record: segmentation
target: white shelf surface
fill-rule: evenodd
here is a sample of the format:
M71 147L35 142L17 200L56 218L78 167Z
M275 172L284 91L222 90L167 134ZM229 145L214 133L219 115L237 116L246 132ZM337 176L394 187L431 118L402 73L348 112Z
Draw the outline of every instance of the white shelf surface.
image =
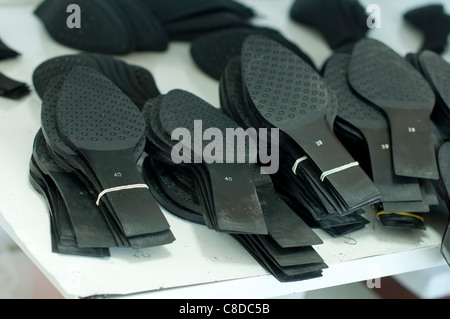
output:
M115 296L141 298L269 298L440 266L446 264L439 251L447 216L436 212L430 213L426 220L427 231L411 230L396 230L384 228L371 214L365 214L371 223L363 229L344 237L332 238L322 231L316 230L325 243L315 248L329 266L320 278L290 283L280 283L269 274L231 237L181 220L164 211L177 239L172 245L141 250L125 249L111 249L111 257L103 259L60 255L51 252L50 228L47 205L44 198L31 187L28 180L28 168L34 137L40 126L40 98L34 93L21 101L0 100L0 146L2 157L0 169L0 224L66 298L81 298L95 296ZM78 52L60 45L51 39L33 12L37 1L0 4L0 38L23 55L17 59L0 62L0 71L13 78L32 84L32 72L42 62L52 57ZM209 78L200 71L191 59L188 43L171 43L169 50L163 53L135 53L117 58L149 69L155 77L159 89L164 93L177 88L190 91L215 106L219 106L218 82ZM331 52L317 32L288 20L288 13L292 0L248 0L243 2L255 8L260 15L255 24L276 27L311 56L320 67ZM382 28L370 32L369 36L383 41L402 54L417 51L421 43L421 35L403 23L402 15L406 10L428 3L424 1L399 0L395 1L362 1L363 4L378 3L382 10ZM443 57L450 59L448 51Z

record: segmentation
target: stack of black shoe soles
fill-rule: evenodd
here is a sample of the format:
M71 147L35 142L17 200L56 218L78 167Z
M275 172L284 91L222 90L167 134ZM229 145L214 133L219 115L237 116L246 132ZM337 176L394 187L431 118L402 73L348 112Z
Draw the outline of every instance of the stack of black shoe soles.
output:
M435 112L436 98L432 88L418 69L420 63L414 54L404 58L382 42L371 39L362 39L357 42L350 55L334 54L325 65L324 74L338 96L339 106L335 130L346 145L355 144L358 134L368 149L369 157L366 157L368 170L382 194L377 216L384 225L403 228L424 228L424 214L429 212L432 206L439 205L434 183L439 179L439 174L435 151L436 145L433 123L429 117ZM362 162L361 147L348 147L354 150L352 154Z
M450 64L439 55L432 51L427 50L415 55L416 67L424 76L434 91L436 98L436 103L431 116L432 119L442 133L446 138L450 138L450 90L448 87L448 77L450 74Z
M95 54L76 54L56 57L43 62L36 69L33 74L33 81L34 87L38 95L42 98L50 81L57 76L66 76L74 68L78 66L83 66L91 68L99 72L110 80L130 98L136 105L141 110L147 100L160 95L160 92L150 71L144 68L130 64L107 55Z
M280 281L292 281L320 276L323 268L328 267L311 246L322 244L321 240L309 227L282 199L277 193L269 176L262 173L260 167L253 161L251 152L240 147L239 142L219 156L217 148L215 155L206 151L210 145L205 145L203 149L194 144L194 140L201 139L203 133L214 129L218 130L214 140L217 145L225 145L228 129L237 129L241 127L220 110L188 92L180 90L174 90L165 95L149 100L143 111L146 120L147 152L152 155L145 158L143 165L143 173L151 190L162 206L181 218L207 227L214 230L228 233L239 241L255 258L263 266ZM192 139L183 138L179 143L172 139L181 127ZM245 155L245 162L230 161L230 156L238 156ZM201 121L201 133L196 126L195 121ZM183 154L181 159L174 158L174 149L176 155Z
M109 80L94 69L81 66L73 68L68 74L53 77L47 85L44 93L41 115L41 128L35 138L33 154L30 164L30 181L46 197L50 208L53 252L95 256L107 256L109 247L132 247L136 249L169 244L175 240L169 225L158 204L151 194L138 169L137 162L145 149L145 122L141 112L127 96Z
M336 53L327 62L324 69L324 78L336 94L339 103L337 118L334 128L336 134L358 161L364 164L365 169L372 178L381 195L380 202L385 213L405 212L410 213L424 213L429 212L429 203L423 195L426 193L425 187L430 185L429 181L412 177L400 176L395 174L392 162L391 140L389 124L382 111L377 107L357 94L350 86L348 80L348 71L351 55L344 53ZM418 218L386 214L379 217L385 226L395 218L404 221L403 228L406 223L424 227Z
M153 0L141 0L154 14L167 33L170 40L191 41L198 37L208 33L230 28L242 27L246 27L250 25L249 21L255 15L252 9L245 6L238 2L230 0L191 0L187 1L181 0L169 0L165 1Z
M373 182L331 131L336 117L337 100L335 95L318 73L297 55L276 41L260 35L251 35L245 40L240 57L231 59L220 82L221 105L224 111L244 127L265 128L277 128L281 131L278 143L280 147L280 170L273 176L277 188L284 196L293 209L313 224L318 225L334 236L338 236L363 227L368 221L361 216L364 212L364 208L379 201L380 195Z
M351 57L348 70L348 76L350 85L358 94L378 107L385 114L390 126L391 132L394 169L396 174L402 176L435 180L439 178L436 160L431 140L430 116L435 104L435 97L430 86L420 73L402 57L386 45L376 40L364 39L357 43Z
M54 40L64 45L83 51L110 54L126 54L136 51L166 51L170 40L190 40L209 32L232 27L240 27L249 25L248 20L254 16L253 11L242 4L229 0L192 0L188 1L172 0L165 1L153 0L45 0L36 8L35 13Z

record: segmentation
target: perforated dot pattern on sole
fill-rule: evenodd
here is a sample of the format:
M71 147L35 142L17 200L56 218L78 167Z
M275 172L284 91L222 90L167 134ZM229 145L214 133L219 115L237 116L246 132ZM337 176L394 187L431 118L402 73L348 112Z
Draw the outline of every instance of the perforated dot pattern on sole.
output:
M277 42L261 35L253 35L246 38L242 50L242 66L244 83L249 96L255 107L264 118L273 125L285 129L297 127L311 122L325 115L329 101L329 94L327 86L319 74L300 58Z
M142 114L131 100L110 81L95 70L83 67L77 67L70 72L61 90L57 108L57 118L60 131L72 144L84 149L99 150L118 150L136 147L144 134L145 122Z
M450 79L450 64L448 63L440 56L438 54L431 51L425 51L420 55L419 60L426 75L438 93L449 109L450 109L450 87L449 83Z
M383 114L373 106L369 105L364 101L356 96L351 90L348 83L347 75L347 71L350 60L350 55L346 54L337 54L330 58L326 65L324 73L324 77L337 97L338 105L338 115L357 127L361 128L387 128L388 126Z
M361 95L373 103L382 108L397 108L412 109L431 110L434 106L434 95L430 87L421 74L410 64L403 58L390 48L384 44L376 40L370 39L365 39L358 42L353 51L349 67L349 79L352 87Z
M226 142L227 129L234 129L239 128L238 124L222 112L205 101L194 95L185 91L179 90L173 90L165 96L161 106L160 118L161 124L165 131L171 134L176 128L186 128L191 134L191 146L194 151L194 140L203 140L205 131L210 128L214 128L220 130L222 137L222 144L225 148ZM246 142L238 138L235 144L235 150L242 150L247 154ZM194 120L201 120L202 130L194 129ZM221 137L214 136L216 139ZM226 151L235 151L227 149ZM223 155L226 155L224 150Z

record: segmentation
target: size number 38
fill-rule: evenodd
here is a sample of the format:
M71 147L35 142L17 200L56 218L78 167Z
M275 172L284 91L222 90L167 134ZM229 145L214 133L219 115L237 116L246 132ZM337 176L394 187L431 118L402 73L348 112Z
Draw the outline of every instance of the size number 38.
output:
M244 313L253 314L268 314L270 310L269 308L269 304L225 304L223 308L223 312L229 314L246 314Z

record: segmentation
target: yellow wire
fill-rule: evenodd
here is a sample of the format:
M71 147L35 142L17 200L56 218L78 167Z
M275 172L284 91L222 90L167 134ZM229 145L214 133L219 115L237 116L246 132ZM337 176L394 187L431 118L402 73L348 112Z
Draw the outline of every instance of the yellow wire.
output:
M396 214L406 216L413 217L418 219L424 222L424 218L418 215L413 214L411 213L401 212L391 213L383 211L381 211L376 214L376 218L379 220L380 219L379 217L380 215L391 214Z

